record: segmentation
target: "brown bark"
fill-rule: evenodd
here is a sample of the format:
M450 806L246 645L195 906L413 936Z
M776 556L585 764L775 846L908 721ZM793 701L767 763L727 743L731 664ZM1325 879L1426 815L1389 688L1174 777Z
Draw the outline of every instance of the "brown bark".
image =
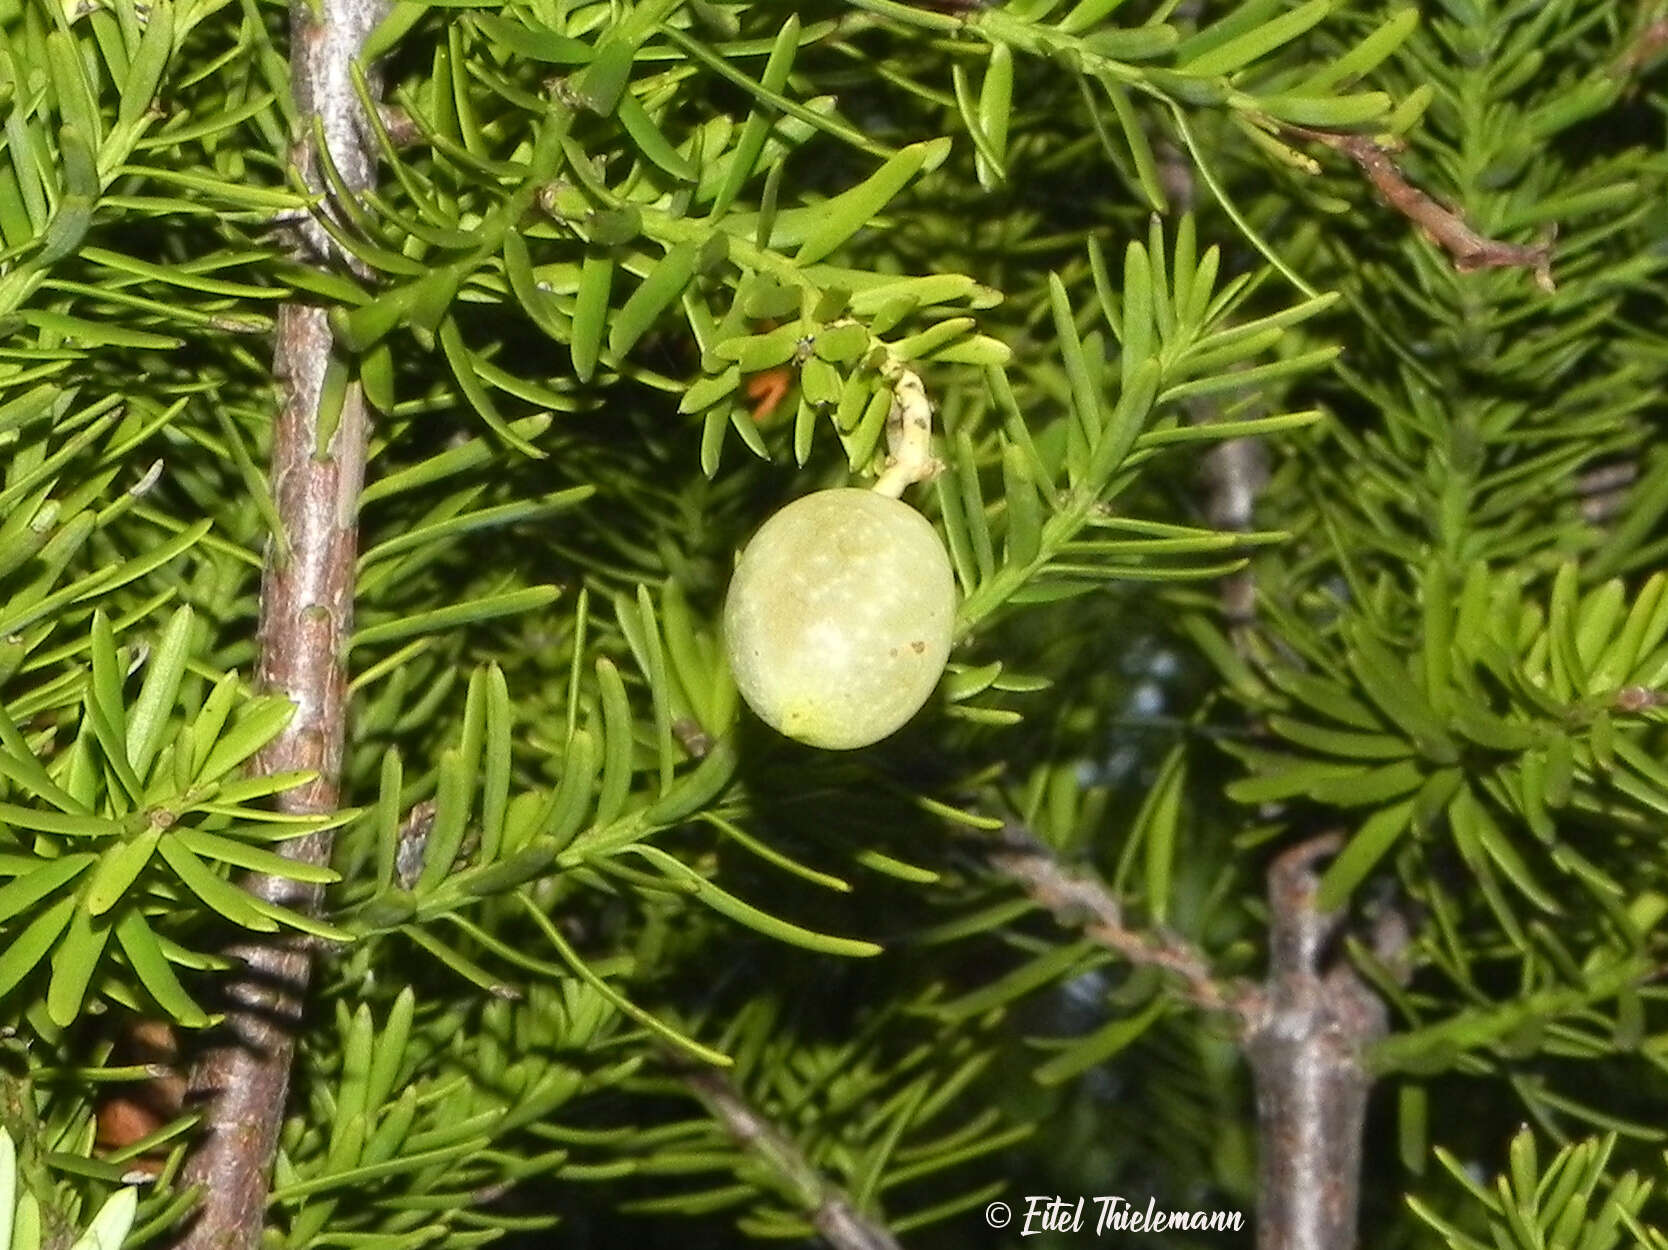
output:
M312 782L278 796L281 811L324 814L337 808L347 709L346 650L352 626L357 512L365 456L366 416L361 393L350 384L333 430L320 450L321 398L335 343L323 309L292 301L279 311L274 368L282 399L272 441L270 481L283 533L271 536L266 555L259 630L258 684L295 702L297 712L285 730L253 763L260 775L302 769L317 774ZM241 964L224 986L225 1024L193 1065L190 1091L205 1113L203 1137L185 1170L185 1179L202 1187L201 1204L182 1244L188 1250L254 1250L260 1243L276 1146L310 968L309 945L294 939L239 944L227 953ZM382 0L297 0L292 10L292 79L303 132L293 154L308 188L322 190L316 141L321 136L346 184L355 191L370 186L373 169L350 69L383 11ZM321 891L280 877L252 874L244 884L252 894L300 911L317 910ZM279 844L285 855L301 863L322 864L330 856L331 836L319 833ZM328 237L315 221L302 226L304 253L312 260L333 255Z
M1315 907L1316 862L1334 855L1343 843L1339 835L1327 835L1299 845L1279 856L1269 870L1270 937L1269 970L1259 1017L1252 1020L1242 1040L1256 1087L1259 1146L1259 1205L1257 1243L1259 1250L1347 1250L1356 1245L1363 1133L1371 1077L1362 1060L1366 1047L1387 1032L1387 1014L1383 1004L1336 946L1342 914L1321 912Z
M1507 243L1480 234L1459 214L1441 204L1407 180L1385 147L1366 135L1330 132L1286 123L1282 128L1288 135L1314 140L1352 159L1386 204L1415 224L1434 243L1446 250L1457 272L1468 273L1487 268L1515 267L1530 270L1539 289L1549 293L1555 289L1551 268L1551 241L1528 245Z
M1136 965L1160 968L1172 976L1176 993L1202 1010L1227 1013L1237 1021L1259 1010L1260 996L1256 986L1215 978L1204 953L1178 936L1133 928L1126 923L1121 904L1095 875L1070 871L1031 831L1012 823L1004 829L1002 840L986 857L994 870L1018 886L1063 925L1080 928L1085 936Z

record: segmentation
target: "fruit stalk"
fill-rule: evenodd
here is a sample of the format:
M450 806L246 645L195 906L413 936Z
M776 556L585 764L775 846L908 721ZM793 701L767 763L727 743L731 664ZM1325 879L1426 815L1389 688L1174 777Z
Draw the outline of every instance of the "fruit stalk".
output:
M914 370L899 362L889 360L882 368L882 373L893 385L893 400L887 423L887 432L889 455L886 469L872 488L875 492L898 500L909 485L930 480L943 470L943 464L933 455L931 446L932 424L931 405L920 377Z

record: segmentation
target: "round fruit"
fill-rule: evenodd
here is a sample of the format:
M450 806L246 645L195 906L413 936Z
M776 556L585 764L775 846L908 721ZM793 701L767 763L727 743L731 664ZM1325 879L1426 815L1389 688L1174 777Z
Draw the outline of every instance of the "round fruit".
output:
M840 750L868 745L893 733L920 709L935 688L949 657L955 608L954 578L945 548L931 525L908 504L870 491L846 488L817 492L797 500L768 520L745 548L733 576L724 612L724 632L730 662L741 696L762 719L785 735L814 746Z

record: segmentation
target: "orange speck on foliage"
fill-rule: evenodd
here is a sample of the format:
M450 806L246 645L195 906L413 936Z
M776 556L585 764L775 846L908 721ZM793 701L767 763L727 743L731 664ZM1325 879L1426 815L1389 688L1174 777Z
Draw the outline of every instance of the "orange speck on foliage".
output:
M755 423L762 423L768 419L786 396L792 385L792 371L787 365L780 365L753 375L747 381L744 391L748 398L755 401L751 414Z

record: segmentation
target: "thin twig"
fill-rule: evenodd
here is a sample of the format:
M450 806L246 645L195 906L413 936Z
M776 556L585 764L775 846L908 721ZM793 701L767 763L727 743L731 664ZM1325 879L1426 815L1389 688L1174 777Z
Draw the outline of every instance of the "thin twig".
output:
M793 1140L753 1107L721 1070L668 1054L668 1061L689 1089L701 1101L741 1147L765 1161L794 1188L822 1239L837 1250L902 1250L888 1229L861 1213L847 1194L808 1161Z
M1530 270L1539 288L1549 293L1555 289L1551 269L1551 245L1548 240L1528 246L1494 240L1475 231L1462 217L1410 183L1392 159L1389 151L1369 136L1318 130L1286 123L1281 128L1286 134L1316 141L1351 158L1389 206L1416 224L1428 238L1448 252L1457 271L1467 273L1487 268L1516 267Z
M1229 1013L1243 1022L1261 1013L1260 993L1253 985L1216 978L1204 953L1177 935L1132 929L1125 921L1121 904L1096 876L1071 872L1032 832L1012 823L1004 828L1000 844L985 857L998 873L1019 885L1025 893L1064 925L1080 928L1085 936L1139 966L1151 966L1170 972L1179 984L1178 993L1189 1002L1208 1011Z
M305 769L315 779L277 797L280 810L297 814L326 813L337 808L347 709L346 651L352 625L357 513L365 460L366 416L358 386L348 386L329 442L321 438L321 402L335 342L323 309L294 301L279 311L274 371L283 391L272 443L271 486L284 533L269 540L262 589L257 676L261 688L284 695L297 706L291 722L252 764L259 775ZM225 987L225 1025L192 1068L191 1093L205 1108L205 1135L186 1167L185 1178L203 1186L203 1198L182 1250L254 1250L261 1242L271 1169L288 1091L290 1067L311 964L309 944L292 940L240 945L228 953L243 965ZM385 0L296 0L291 13L292 75L297 111L305 127L292 154L308 189L323 190L316 136L320 135L348 188L361 191L372 184L373 164L352 71L367 38L382 17ZM318 908L320 889L279 877L253 873L244 886L261 899L306 912ZM322 864L330 858L331 836L316 834L280 843L282 853L299 863ZM336 254L322 225L302 223L302 255Z

